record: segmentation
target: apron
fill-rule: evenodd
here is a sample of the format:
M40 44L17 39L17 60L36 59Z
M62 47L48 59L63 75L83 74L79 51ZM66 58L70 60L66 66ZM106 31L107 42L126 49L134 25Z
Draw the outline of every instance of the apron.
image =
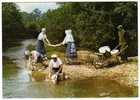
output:
M41 40L37 40L37 47L36 48L37 52L39 52L42 56L45 55L45 49L44 42Z
M75 44L74 42L68 42L67 44L66 53L66 57L71 58L76 58L77 56Z

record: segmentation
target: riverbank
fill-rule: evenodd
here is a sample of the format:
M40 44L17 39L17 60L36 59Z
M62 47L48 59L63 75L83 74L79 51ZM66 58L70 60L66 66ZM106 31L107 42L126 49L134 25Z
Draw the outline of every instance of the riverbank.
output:
M129 57L129 58L128 62L120 64L110 67L106 67L98 69L97 70L93 64L92 64L91 60L93 60L97 57L96 56L94 53L87 51L78 51L78 61L79 59L82 63L78 65L68 65L64 63L63 68L63 72L67 74L68 75L70 79L75 80L81 80L90 78L94 78L99 77L111 80L114 80L121 84L131 87L136 86L138 86L138 57ZM64 61L64 54L60 53L61 52L57 53L62 60ZM49 71L48 67L45 71L45 72L48 77L48 69Z
M138 86L138 66L136 62L129 62L127 63L126 63L119 65L109 68L97 69L93 68L95 67L91 65L71 65L73 66L69 65L64 65L63 70L64 72L68 74L70 78L76 80L90 78L100 77L104 77L106 79L114 80L120 83L120 84L124 84L128 86Z
M81 65L66 65L64 61L64 52L61 52L55 49L52 49L48 50L48 56L49 58L51 54L55 53L62 59L64 64L63 68L63 72L69 76L68 80L61 81L59 85L53 85L51 81L48 80L39 82L35 82L31 81L29 76L25 68L24 51L26 47L30 44L35 43L35 42L31 40L27 40L22 42L22 46L18 47L10 48L6 51L8 52L3 53L3 65L3 96L6 97L59 97L83 97L81 96L88 97L98 97L106 95L104 96L117 97L129 97L127 96L133 97L137 97L138 95L138 87L133 88L135 82L137 86L137 81L133 81L135 76L137 77L138 69L138 64L137 66L138 61L136 56L136 60L132 60L127 63L108 68L95 69L95 68L92 64L93 61L95 57L94 52L85 51L85 50L77 52L79 56L78 58L82 63L79 64ZM36 72L38 73L33 75L39 77L39 81L41 76L42 80L47 79L49 79L45 77L48 76L48 68L42 70ZM133 87L132 88L127 87L129 86L124 85L133 82L129 85ZM126 71L123 77L121 75L123 74L124 70ZM40 92L36 95L36 91ZM59 52L54 52L54 51L58 51ZM34 89L36 89L36 90L35 92ZM9 58L4 58L7 57ZM120 81L123 80L122 82ZM74 92L77 91L76 93Z
M71 80L81 80L93 78L101 78L99 77L111 80L115 80L116 81L120 84L125 85L131 87L137 87L138 85L138 66L137 61L127 61L129 62L125 63L111 67L107 68L96 69L93 65L65 65L64 63L63 68L63 72L67 75L68 75ZM48 73L48 67L45 71L45 73Z

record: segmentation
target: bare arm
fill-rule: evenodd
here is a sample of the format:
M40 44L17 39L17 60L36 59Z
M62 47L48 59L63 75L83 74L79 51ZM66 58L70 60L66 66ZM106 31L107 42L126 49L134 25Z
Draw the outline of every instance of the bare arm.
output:
M45 42L44 41L45 45L50 46L52 45L50 44Z
M63 45L63 42L61 42L61 43L53 45L50 46L57 47Z
M61 46L63 44L57 44L55 45L46 43L46 45L53 47Z
M63 65L61 64L59 69L57 73L58 75L62 69Z
M45 45L50 46L52 46L53 48L53 46L50 42L47 37L43 40L45 44Z
M65 44L66 40L65 37L64 40L60 43L52 46L56 47L59 46L60 46Z
M49 78L51 78L52 74L52 64L50 62L48 68L49 66Z
M47 41L48 44L51 44L47 37L46 36L45 41Z
M64 39L61 43L53 45L51 43L50 46L55 47L57 47L65 44L66 39L64 37Z
M62 41L61 43L54 45L55 47L63 45Z

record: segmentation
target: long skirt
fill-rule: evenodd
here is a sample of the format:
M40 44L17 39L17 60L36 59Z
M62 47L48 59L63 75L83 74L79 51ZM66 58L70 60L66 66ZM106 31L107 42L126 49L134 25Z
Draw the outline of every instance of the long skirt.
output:
M72 58L70 59L74 58L78 58L77 57L76 47L74 42L68 42L67 44L66 53L66 57L68 58Z
M126 49L119 55L121 56L121 60L126 61L128 60L128 50ZM120 48L120 50L124 49L127 44L125 45L126 44L122 44Z
M39 41L38 39L36 48L37 52L38 52L43 56L44 56L46 52L45 53L45 49L44 42L40 40Z

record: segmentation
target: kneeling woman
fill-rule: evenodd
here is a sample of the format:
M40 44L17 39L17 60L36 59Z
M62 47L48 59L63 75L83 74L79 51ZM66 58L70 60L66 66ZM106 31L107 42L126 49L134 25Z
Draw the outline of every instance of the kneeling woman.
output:
M61 72L62 74L62 60L61 62L60 58L57 58L59 57L55 54L54 53L51 57L51 59L49 63L50 72L50 76L49 74L50 78L52 78L52 80L54 83L57 82L58 78L58 76Z

